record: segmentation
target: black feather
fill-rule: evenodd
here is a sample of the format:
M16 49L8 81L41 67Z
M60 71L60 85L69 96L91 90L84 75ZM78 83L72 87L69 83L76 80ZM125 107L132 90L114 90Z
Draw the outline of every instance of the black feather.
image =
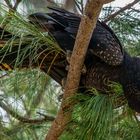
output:
M73 50L75 39L81 19L80 16L74 14L62 9L58 8L48 8L52 10L52 13L48 13L44 14L44 19L43 17L43 13L38 13L33 14L29 16L29 18L31 21L38 22L38 24L42 25L46 18L46 21L50 22L50 25L48 28L49 32L53 35L63 50ZM120 42L112 30L105 24L99 21L97 21L97 24L92 36L89 46L89 55L95 55L97 56L103 61L110 65L119 65L123 60L123 53L122 46ZM49 29L50 26L52 26L54 30ZM54 23L52 24L52 21L56 23ZM47 18L48 16L49 14L49 18ZM68 43L69 41L69 45L67 45ZM42 15L40 16L39 14L40 14ZM40 20L41 18L42 20L42 21Z

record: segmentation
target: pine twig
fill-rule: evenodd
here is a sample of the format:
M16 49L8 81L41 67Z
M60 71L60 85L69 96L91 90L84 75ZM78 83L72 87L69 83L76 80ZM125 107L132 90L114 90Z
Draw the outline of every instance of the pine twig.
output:
M63 98L60 109L55 120L54 120L50 129L46 137L46 140L58 140L59 136L62 134L65 129L67 125L71 120L73 108L75 103L68 99L72 97L76 94L79 84L81 74L81 70L83 65L87 50L93 31L96 25L96 23L102 7L105 3L111 2L111 0L89 0L86 5L84 14L83 15L81 19L81 21L76 39L76 40L70 62L70 65L67 78L65 89L65 91L63 95Z
M0 107L4 109L6 112L19 121L23 123L27 123L34 124L43 123L47 121L52 121L56 118L55 117L47 115L42 115L45 117L42 118L32 119L24 117L20 115L16 112L9 108L6 104L1 101L0 102Z
M0 79L6 76L8 76L8 73L2 75L1 74Z
M78 4L77 0L75 0L75 4L78 9L79 10L82 15L83 13L83 12L80 5Z
M139 0L135 0L131 3L130 3L127 5L123 7L119 10L112 14L106 17L106 19L104 21L105 23L113 19L118 15L126 10L131 8L133 6L139 2Z
M16 0L15 4L14 5L13 7L9 0L4 0L7 5L8 6L10 10L12 10L16 11L18 6L22 0Z
M132 10L138 13L140 13L140 10L132 8L131 7Z
M80 1L82 2L80 2L77 0L75 0L75 4L78 9L82 15L84 11L84 7L83 0Z
M14 8L13 7L9 0L4 0L7 5L9 8L10 9Z
M18 6L22 0L16 0L16 2L12 9L15 10L16 10Z

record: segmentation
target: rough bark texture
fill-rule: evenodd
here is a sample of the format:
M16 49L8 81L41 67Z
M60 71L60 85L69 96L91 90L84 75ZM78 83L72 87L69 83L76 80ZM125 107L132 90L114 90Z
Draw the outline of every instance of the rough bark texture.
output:
M65 87L65 91L63 96L63 100L59 111L56 118L52 124L52 125L46 137L46 140L57 140L64 130L66 126L71 120L72 112L74 104L68 100L66 100L74 95L75 95L78 88L79 83L81 74L81 71L85 57L89 42L91 38L92 33L96 25L97 20L100 12L103 5L103 4L113 1L111 0L88 0L86 5L85 12L82 18L78 32L73 52L71 57L70 66L67 78L66 86Z

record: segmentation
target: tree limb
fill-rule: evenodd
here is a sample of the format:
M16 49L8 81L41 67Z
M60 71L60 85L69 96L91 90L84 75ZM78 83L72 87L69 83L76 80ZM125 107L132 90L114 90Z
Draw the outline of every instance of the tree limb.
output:
M119 10L108 16L106 18L104 21L105 23L113 19L118 15L126 10L131 8L133 6L139 2L139 0L135 0L131 3L130 3L127 5L123 7Z
M70 98L76 94L78 87L80 79L82 66L83 66L84 61L87 50L93 31L96 25L96 23L102 7L104 3L110 2L110 0L88 0L86 5L84 14L82 18L81 17L81 21L76 39L76 40L73 52L71 58L69 70L66 83L65 90L63 97L62 103L59 111L56 118L52 124L52 125L46 137L46 140L57 140L61 134L62 134L65 129L67 124L71 121L72 111L74 106L74 102L71 101L66 99Z
M47 121L52 121L56 118L55 117L47 115L43 115L43 118L32 119L24 117L20 115L16 112L9 108L6 104L1 101L0 102L1 109L2 107L6 112L19 121L23 123L33 123L31 124L43 123Z

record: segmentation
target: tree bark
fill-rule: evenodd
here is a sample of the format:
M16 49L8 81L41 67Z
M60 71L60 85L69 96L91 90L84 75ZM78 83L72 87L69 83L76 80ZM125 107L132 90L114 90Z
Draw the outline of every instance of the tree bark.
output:
M75 95L78 88L81 74L81 71L84 61L87 50L93 31L96 25L96 23L102 7L103 5L104 4L113 1L111 0L88 0L85 9L85 11L81 20L81 21L76 39L76 40L73 52L71 57L70 66L67 78L65 89L61 106L56 118L52 124L52 125L46 137L46 140L57 140L61 134L62 134L65 129L67 125L71 120L72 112L74 105L74 103L67 99Z

